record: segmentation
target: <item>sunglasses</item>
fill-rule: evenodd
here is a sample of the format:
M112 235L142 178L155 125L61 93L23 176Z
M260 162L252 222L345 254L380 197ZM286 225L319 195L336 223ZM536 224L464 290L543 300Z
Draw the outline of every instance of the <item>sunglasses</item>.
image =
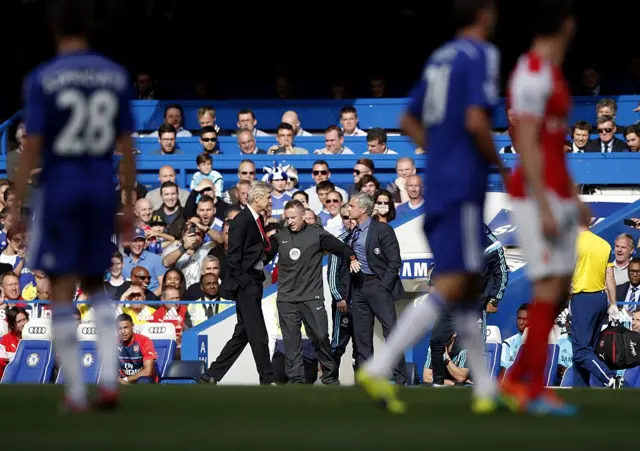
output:
M255 175L255 171L241 171L240 174L243 175Z
M605 133L611 133L613 129L611 128L605 128L601 129L598 129L598 133L600 134Z
M340 203L340 200L336 199L328 199L324 202L327 204L333 203L338 204Z
M202 138L200 139L204 142L217 142L217 138Z
M134 275L134 277L135 277L142 280L151 280L151 278L150 276L142 275Z
M315 170L311 172L314 176L321 175L327 175L328 173L328 171L324 170Z

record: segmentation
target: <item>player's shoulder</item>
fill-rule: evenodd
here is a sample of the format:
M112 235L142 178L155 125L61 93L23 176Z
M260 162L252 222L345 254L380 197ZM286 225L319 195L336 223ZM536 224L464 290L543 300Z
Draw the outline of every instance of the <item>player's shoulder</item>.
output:
M551 65L546 61L534 53L525 53L519 57L517 61L511 77L511 84L512 88L531 89L543 92L549 90L553 83L553 71Z

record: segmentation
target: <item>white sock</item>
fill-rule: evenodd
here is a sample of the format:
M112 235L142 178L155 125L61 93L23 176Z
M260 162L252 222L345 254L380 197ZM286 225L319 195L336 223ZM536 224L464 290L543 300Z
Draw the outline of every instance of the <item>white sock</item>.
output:
M476 397L491 397L496 395L496 383L492 378L486 364L483 349L481 330L478 326L478 313L471 310L462 310L456 312L455 319L455 329L461 341L462 346L466 351L473 382L473 392Z
M54 351L57 357L59 369L63 372L65 383L65 395L67 399L78 406L82 406L86 405L86 388L82 376L79 347L77 339L77 322L73 315L77 309L71 304L66 305L54 306L52 314L52 321L54 344Z
M102 365L99 384L109 390L115 390L119 387L118 378L118 372L119 366L117 349L118 343L118 338L113 307L103 290L91 296L98 339L98 351Z
M432 293L424 301L413 307L407 307L404 311L384 344L376 349L374 356L365 363L364 369L375 377L387 378L391 376L394 368L404 352L421 338L425 336L428 330L434 323L443 305L441 298L436 293Z

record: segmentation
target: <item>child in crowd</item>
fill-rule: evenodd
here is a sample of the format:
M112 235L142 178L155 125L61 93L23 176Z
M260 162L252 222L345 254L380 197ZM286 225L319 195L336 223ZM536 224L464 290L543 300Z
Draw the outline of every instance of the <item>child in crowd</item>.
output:
M166 223L160 215L153 215L149 223L150 229L145 231L147 240L146 250L151 253L162 255L162 250L174 241L176 241L174 237L166 233Z
M220 197L222 195L224 182L222 175L218 172L212 169L213 158L210 154L203 152L198 155L196 159L198 170L193 176L190 187L191 190L198 186L202 180L206 178L212 181L215 187L216 197Z

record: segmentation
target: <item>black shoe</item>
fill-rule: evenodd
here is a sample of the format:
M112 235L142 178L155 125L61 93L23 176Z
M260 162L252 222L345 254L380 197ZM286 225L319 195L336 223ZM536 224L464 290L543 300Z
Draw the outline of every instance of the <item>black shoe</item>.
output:
M614 385L614 389L619 389L623 388L624 382L624 378L621 376L616 376L615 378Z
M198 382L201 384L210 384L217 385L218 381L207 373L205 371L200 377Z

